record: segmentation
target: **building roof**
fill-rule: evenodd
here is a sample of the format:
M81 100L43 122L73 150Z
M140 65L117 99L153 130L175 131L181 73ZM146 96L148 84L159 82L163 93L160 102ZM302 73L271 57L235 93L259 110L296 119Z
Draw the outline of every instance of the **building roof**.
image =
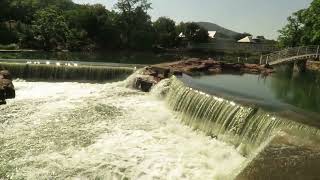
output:
M185 38L186 37L182 31L179 35L180 38Z
M239 40L238 42L241 43L255 43L255 41L254 41L252 36L248 36L244 38Z
M217 32L218 31L208 31L209 37L213 39L214 37L215 39L215 36Z

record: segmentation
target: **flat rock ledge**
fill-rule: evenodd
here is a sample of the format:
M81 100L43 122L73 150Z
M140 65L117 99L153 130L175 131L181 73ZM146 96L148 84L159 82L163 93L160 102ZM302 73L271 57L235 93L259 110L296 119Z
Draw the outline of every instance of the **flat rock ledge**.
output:
M12 82L12 77L8 70L3 70L1 71L0 72L0 105L6 104L6 99L11 99L15 98L15 91L14 86Z
M191 59L180 61L168 63L164 63L150 66L144 68L141 72L144 78L141 77L137 78L136 83L138 85L136 88L146 92L150 91L151 87L163 79L169 78L173 75L183 75L181 74L195 75L208 74L206 75L223 74L245 74L243 73L252 74L260 74L266 76L273 73L275 70L267 65L250 64L238 63L228 63L219 61L215 61L210 59L209 60L205 60L193 58Z
M203 60L195 58L191 59L176 62L159 64L151 66L151 68L156 70L160 68L161 69L166 69L170 71L171 72L178 72L187 74L192 75L199 74L213 74L236 73L241 74L245 73L254 74L261 74L268 75L274 72L274 71L271 67L264 65L253 64L235 63L229 63L218 61L213 60L211 59L207 60Z

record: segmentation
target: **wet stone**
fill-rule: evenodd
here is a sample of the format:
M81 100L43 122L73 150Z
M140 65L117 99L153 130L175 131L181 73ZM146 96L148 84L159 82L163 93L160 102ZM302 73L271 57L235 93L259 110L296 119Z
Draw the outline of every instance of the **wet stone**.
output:
M15 91L14 86L12 82L12 77L8 70L3 70L1 71L0 72L0 105L6 104L6 99L11 99L15 98Z

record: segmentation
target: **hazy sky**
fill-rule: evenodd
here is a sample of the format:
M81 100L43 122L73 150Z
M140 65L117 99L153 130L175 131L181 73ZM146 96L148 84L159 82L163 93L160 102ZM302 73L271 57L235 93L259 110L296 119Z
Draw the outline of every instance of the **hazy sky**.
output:
M232 30L240 32L249 32L256 36L257 35L265 35L266 37L275 39L278 35L277 30L281 29L286 23L286 18L294 12L300 9L308 7L312 0L151 0L153 9L150 11L153 21L159 17L164 16L169 17L178 22L183 21L203 21L212 22ZM116 0L72 0L77 3L100 3L105 5L108 9L112 9Z

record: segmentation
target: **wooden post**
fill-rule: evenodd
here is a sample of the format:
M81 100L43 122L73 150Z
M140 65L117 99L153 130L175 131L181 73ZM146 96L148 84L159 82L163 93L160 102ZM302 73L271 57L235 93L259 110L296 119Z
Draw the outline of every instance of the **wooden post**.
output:
M260 60L260 64L259 62L260 66L262 63L262 59L263 57L261 53Z
M267 64L268 64L269 56L267 56L266 63Z
M299 47L297 52L297 56L298 56L300 51L300 47Z
M319 56L319 44L317 47L316 58L320 57Z
M308 54L308 47L306 47L306 54Z

